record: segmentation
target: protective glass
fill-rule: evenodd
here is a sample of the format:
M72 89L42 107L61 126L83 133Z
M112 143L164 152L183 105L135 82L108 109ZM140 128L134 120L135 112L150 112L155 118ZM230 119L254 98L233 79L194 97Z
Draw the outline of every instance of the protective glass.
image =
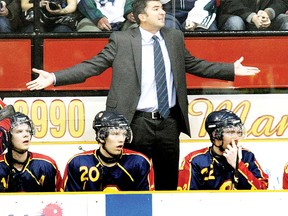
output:
M223 134L224 136L228 136L228 137L236 139L236 138L239 139L245 139L247 134L244 126L240 124L236 126L231 126L233 125L223 128Z
M23 124L27 124L29 127L29 132L31 136L35 135L35 131L33 122L31 121L16 121L18 122L13 122L10 127L10 130L12 134L14 130L15 129L19 127L19 126Z
M120 127L109 127L107 131L109 135L122 135L126 137L128 143L130 143L132 140L133 135L132 134L131 128L128 126L122 126Z
M120 135L127 136L127 128L125 127L109 127L108 130L109 135Z

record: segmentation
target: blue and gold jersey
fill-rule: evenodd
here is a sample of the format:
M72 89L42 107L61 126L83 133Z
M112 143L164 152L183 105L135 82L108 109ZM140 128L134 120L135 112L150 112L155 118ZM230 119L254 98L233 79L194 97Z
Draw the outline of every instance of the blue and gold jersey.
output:
M207 147L190 153L183 159L179 170L178 185L178 190L229 190L233 189L233 184L235 171L233 167L228 163L224 157L213 157L211 151L211 147ZM238 178L237 189L246 189L250 190L257 189L268 189L268 175L263 171L252 152L246 149L242 149L242 158L238 166Z
M62 183L62 178L60 172L56 163L53 159L47 156L42 154L29 152L29 157L26 163L21 171L19 171L9 165L7 158L7 153L0 156L0 185L1 191L14 192L47 192L64 191L61 189Z
M64 173L63 181L64 185L63 184L64 191L131 191L150 190L154 190L154 171L151 162L147 157L140 153L126 149L123 149L122 155L118 162L113 167L107 167L102 165L96 153L96 150L92 150L81 153L74 156L67 163Z

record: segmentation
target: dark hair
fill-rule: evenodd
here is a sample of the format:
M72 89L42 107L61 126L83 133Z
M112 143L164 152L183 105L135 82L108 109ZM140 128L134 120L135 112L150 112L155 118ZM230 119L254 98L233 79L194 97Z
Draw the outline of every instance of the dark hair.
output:
M134 0L134 2L132 4L132 12L137 24L139 25L140 23L139 14L143 14L147 13L145 11L146 5L147 7L148 2L153 1L161 1L159 0Z

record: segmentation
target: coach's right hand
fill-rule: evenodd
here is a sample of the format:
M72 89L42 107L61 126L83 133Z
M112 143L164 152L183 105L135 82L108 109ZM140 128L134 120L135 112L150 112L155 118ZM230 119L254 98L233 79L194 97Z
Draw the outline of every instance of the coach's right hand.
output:
M38 78L27 83L26 84L27 88L31 90L38 90L43 89L53 84L54 80L53 74L43 70L40 70L33 68L32 71L38 74L39 74Z

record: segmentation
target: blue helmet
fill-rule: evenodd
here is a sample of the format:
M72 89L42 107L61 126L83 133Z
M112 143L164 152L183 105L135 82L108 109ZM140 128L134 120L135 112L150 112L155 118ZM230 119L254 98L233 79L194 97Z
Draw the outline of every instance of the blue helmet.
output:
M109 134L109 129L116 128L120 128L126 130L127 133L125 142L130 143L131 143L133 136L132 131L128 123L128 120L121 114L116 112L108 111L101 111L95 116L92 127L95 131L96 135L96 139L98 142L103 144L103 140L105 144L105 140L108 136Z
M222 110L211 112L207 117L205 123L205 128L210 137L211 141L215 139L222 140L223 132L225 128L233 127L237 127L244 132L244 125L243 124L241 120L236 114L231 111L227 109L222 109ZM244 135L244 133L243 132L243 137Z

